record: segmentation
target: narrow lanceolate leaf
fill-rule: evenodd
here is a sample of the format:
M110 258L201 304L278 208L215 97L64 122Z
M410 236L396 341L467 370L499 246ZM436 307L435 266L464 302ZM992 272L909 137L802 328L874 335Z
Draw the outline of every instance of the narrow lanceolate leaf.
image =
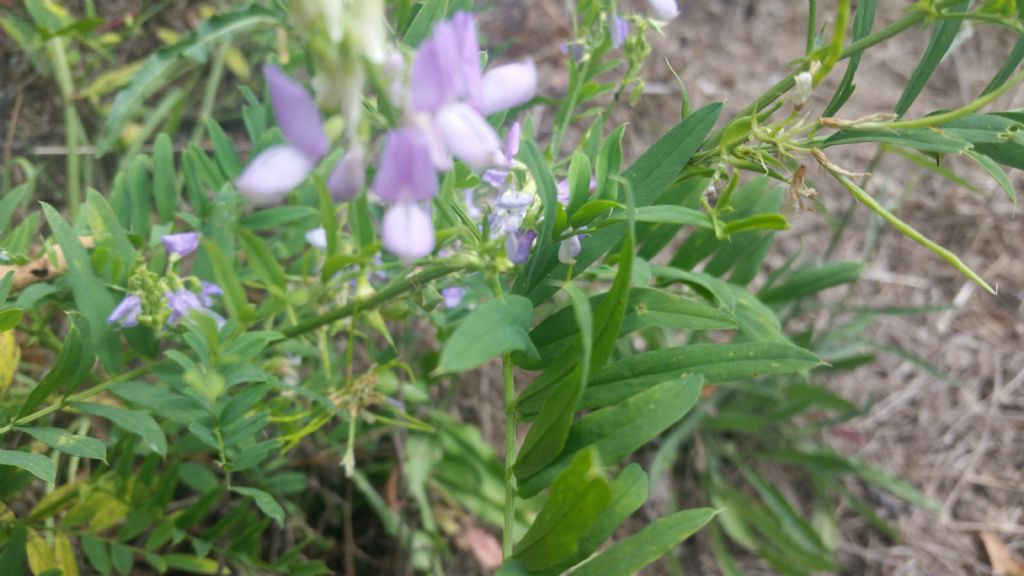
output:
M241 487L237 486L232 488L233 491L242 495L252 498L260 510L269 517L273 519L279 526L283 526L285 517L284 511L278 502L268 493L262 490L248 487Z
M573 572L574 576L628 576L638 573L640 569L656 560L702 528L718 513L710 508L702 508L682 511L659 519L648 525L632 536L616 544Z
M634 221L644 223L669 224L680 226L689 225L711 229L713 224L707 214L701 211L681 206L670 205L640 206L636 211ZM610 220L617 221L626 221L626 214L617 214Z
M748 342L735 344L697 344L675 348L668 348L634 355L609 365L594 376L581 404L585 408L596 408L615 404L647 388L686 373L701 374L709 384L767 375L794 372L815 367L821 362L814 354L802 348L788 344L772 342Z
M20 408L18 414L19 418L32 412L51 395L58 391L63 386L70 388L78 384L76 378L83 364L92 365L93 359L83 352L82 331L79 326L79 322L84 322L81 316L73 315L73 321L64 339L63 345L53 367L42 380L31 392Z
M534 308L528 299L520 296L507 296L507 297L490 301L471 313L455 330L445 343L442 350L437 372L442 373L463 372L474 368L504 353L516 351L524 352L531 356L536 356L536 350L531 341L528 334Z
M71 288L79 310L88 321L92 338L104 366L110 371L116 370L120 364L120 355L119 340L107 324L106 320L115 305L114 299L104 284L94 273L88 254L71 228L54 208L46 203L41 203L47 221L61 247L67 262Z
M6 450L0 449L0 465L12 466L22 469L51 484L55 482L56 468L54 463L47 455L11 450Z
M1014 187L1007 174L999 164L990 158L973 151L968 151L967 155L977 163L991 176L1010 199L1013 204L1017 205L1017 194Z
M618 270L611 289L594 314L594 331L592 356L588 365L578 364L567 378L562 379L549 388L550 394L543 402L538 416L526 437L515 464L516 477L524 478L534 474L553 461L562 450L569 433L578 403L589 378L583 378L603 366L611 354L623 320L629 289L633 256L633 235L627 234L621 250ZM571 347L563 354L569 362L576 353ZM528 397L526 390L520 398ZM533 390L542 390L538 384Z
M252 306L248 303L243 286L234 269L221 249L216 243L204 239L201 244L209 256L217 283L224 292L225 303L232 318L238 320L244 324L252 315Z
M1017 41L1003 65L990 83L983 92L982 95L988 94L998 89L1003 86L1024 59L1024 37L1020 37ZM1023 10L1024 8L1024 3L1019 3Z
M863 52L858 52L850 57L847 69L832 99L822 115L826 117L834 116L842 107L853 93L855 89L854 80ZM876 11L876 0L859 0L856 5L851 42L856 42L870 34Z
M233 34L272 25L279 21L275 12L258 6L252 6L241 10L213 16L205 22L194 32L175 44L162 49L152 54L139 69L125 88L119 92L110 110L104 132L98 143L98 150L101 155L109 150L120 136L124 127L141 108L149 96L172 81L182 72L202 59L202 55L212 44Z
M940 20L936 25L927 48L903 91L895 110L898 115L902 116L906 113L917 98L952 45L958 33L962 23L961 19ZM964 13L970 4L969 0L963 0L949 7L948 11L954 13Z
M448 0L426 0L421 6L415 17L409 26L405 33L404 40L407 45L414 48L427 38L435 23L445 18L448 6Z
M179 199L176 182L173 144L170 137L165 133L161 133L156 138L153 150L153 195L161 223L166 224L173 222Z
M60 428L48 427L18 427L14 429L28 434L37 440L56 450L75 456L106 461L106 449L104 444L99 440L85 436L74 435Z
M247 254L253 270L266 285L273 291L282 294L287 290L287 277L284 270L278 260L272 253L264 241L258 236L242 226L236 226L235 231L241 246Z
M713 127L721 110L721 104L715 103L694 112L672 129L622 174L633 190L636 208L652 205L672 182L703 143L704 139ZM515 288L518 293L526 293L534 303L546 301L557 289L556 281L566 277L566 265L559 263L553 252L538 262L537 268L528 281L520 280ZM574 277L582 273L622 240L627 230L627 223L623 222L606 226L588 238L583 244L582 250L577 257L573 272Z
M552 486L551 493L533 524L516 546L513 558L521 562L529 573L545 571L576 555L582 539L596 524L601 513L610 504L612 496L610 484L601 471L595 450L586 450L579 453L567 469L557 478Z
M816 267L811 267L800 270L787 277L785 281L758 293L758 297L762 302L771 303L788 302L801 299L805 297L835 286L852 283L858 279L863 268L863 263L857 262L835 262Z
M131 433L137 435L155 452L162 455L166 455L167 447L166 437L158 423L148 414L132 410L102 404L84 403L71 403L74 408L84 413L104 418Z
M619 403L593 412L582 418L573 425L563 452L555 462L535 475L522 480L518 490L523 497L530 497L546 487L555 476L568 465L573 455L581 449L591 446L597 449L603 463L609 465L617 463L663 432L690 411L697 402L703 382L703 376L689 375L682 378L670 380L649 388Z

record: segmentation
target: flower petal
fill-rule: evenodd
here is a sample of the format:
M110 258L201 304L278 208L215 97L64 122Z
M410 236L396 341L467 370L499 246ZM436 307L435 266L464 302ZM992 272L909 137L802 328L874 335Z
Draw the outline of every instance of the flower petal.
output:
M672 20L678 16L679 10L675 0L649 0L649 3L654 13L656 18L662 21L668 21Z
M409 262L428 255L432 252L435 245L435 238L431 215L417 204L413 202L400 202L387 209L384 215L381 228L381 237L383 246L404 261Z
M328 179L327 186L334 200L340 202L346 202L355 198L363 187L365 183L364 153L362 147L356 145L344 155L335 168Z
M314 163L305 154L295 147L284 145L278 145L267 149L254 158L236 180L234 184L244 198L259 206L269 205L278 202L305 179L314 167Z
M324 156L328 148L328 141L318 107L312 97L303 86L288 76L275 65L267 63L265 70L272 104L277 122L288 142L304 154L314 163Z
M488 115L526 103L533 98L537 90L537 74L535 65L531 60L517 63L507 64L489 69L483 76L483 114Z
M141 311L141 299L138 295L132 294L124 298L113 311L108 318L107 323L111 325L118 324L127 328L136 326L138 323L138 317Z
M504 156L501 150L501 143L495 131L478 112L465 103L455 103L447 106L440 111L436 118L437 126L443 136L444 140L452 154L475 170L480 171L490 167L499 166L504 163Z
M189 255L198 248L200 237L199 232L187 232L183 233L163 235L162 240L167 252L180 258Z
M423 201L431 199L436 195L438 188L429 146L426 138L421 131L414 128L392 130L388 135L386 143L378 165L378 170L373 183L374 193L382 199L395 202L402 201Z

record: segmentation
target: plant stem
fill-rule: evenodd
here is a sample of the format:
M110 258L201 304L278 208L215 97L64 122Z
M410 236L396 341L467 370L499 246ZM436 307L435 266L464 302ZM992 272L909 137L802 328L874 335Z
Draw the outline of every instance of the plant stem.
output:
M62 38L55 38L50 41L50 45L56 78L61 94L64 106L65 144L67 149L66 166L68 206L72 223L76 219L81 201L81 191L80 160L78 152L78 145L80 138L80 124L76 110L72 101L72 97L74 90L71 73Z
M503 359L503 370L504 396L506 423L505 454L505 494L502 542L503 558L508 558L513 554L515 513L516 485L514 473L514 464L516 456L516 420L515 413L516 403L513 365L509 354L504 354Z
M294 326L282 331L286 338L292 338L351 315L357 310L365 310L374 308L406 292L411 288L464 269L465 266L438 265L423 270L404 279L387 285L370 297L362 300L357 300L316 317L300 322Z
M196 125L190 139L191 143L198 143L205 131L207 120L211 117L217 94L223 74L227 53L231 44L224 42L217 46L211 66L210 73L206 84Z
M816 34L816 16L817 0L808 0L808 22L805 54L809 55L814 51Z

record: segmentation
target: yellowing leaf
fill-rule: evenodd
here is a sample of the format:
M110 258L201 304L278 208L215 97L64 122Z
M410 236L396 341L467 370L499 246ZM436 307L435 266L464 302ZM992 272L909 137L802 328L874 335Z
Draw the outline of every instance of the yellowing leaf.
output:
M62 572L62 576L79 576L79 570L76 558L70 541L66 535L62 533L58 533L55 537L54 542L54 558L56 565Z
M130 81L144 62L144 60L138 60L102 74L78 94L79 98L90 98L104 95L122 87Z
M50 569L58 568L52 551L43 537L35 530L29 529L27 534L26 551L29 567L34 575L38 575Z
M4 396L13 379L20 361L20 349L15 339L14 330L0 332L0 397Z
M164 45L171 45L177 43L181 37L177 32L169 28L165 28L161 27L156 30L156 36Z

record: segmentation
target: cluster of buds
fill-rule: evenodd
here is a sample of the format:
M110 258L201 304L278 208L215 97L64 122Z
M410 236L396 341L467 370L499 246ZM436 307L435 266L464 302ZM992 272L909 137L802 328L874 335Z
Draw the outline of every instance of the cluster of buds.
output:
M108 318L108 324L129 328L142 324L157 328L164 325L175 326L194 312L209 315L221 328L226 320L212 309L215 296L223 295L221 288L215 284L192 277L181 278L173 270L174 264L195 251L199 247L200 235L196 231L177 234L166 235L161 239L169 258L170 271L162 278L151 272L144 266L140 266L131 277L129 294L121 301Z

